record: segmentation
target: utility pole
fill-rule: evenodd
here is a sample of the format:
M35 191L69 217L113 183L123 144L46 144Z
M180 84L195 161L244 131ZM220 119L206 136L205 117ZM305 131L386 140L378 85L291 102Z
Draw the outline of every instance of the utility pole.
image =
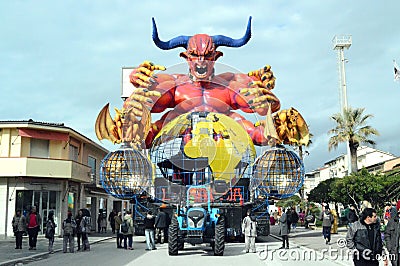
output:
M345 72L345 63L348 61L344 57L344 48L349 49L352 43L352 35L336 35L333 39L333 49L338 51L337 52L339 76L339 88L340 102L342 115L344 118L344 110L348 108L347 95L346 77ZM347 143L348 174L352 173L351 164L351 157L349 143Z

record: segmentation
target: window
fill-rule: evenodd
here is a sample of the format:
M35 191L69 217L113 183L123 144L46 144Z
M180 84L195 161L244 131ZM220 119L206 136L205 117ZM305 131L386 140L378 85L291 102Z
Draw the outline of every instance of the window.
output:
M88 166L91 167L91 180L92 182L96 183L96 158L89 156L88 157Z
M73 145L69 145L69 159L74 161L78 161L79 150L78 147L77 147Z
M31 138L30 141L30 156L33 157L45 158L49 158L49 140Z

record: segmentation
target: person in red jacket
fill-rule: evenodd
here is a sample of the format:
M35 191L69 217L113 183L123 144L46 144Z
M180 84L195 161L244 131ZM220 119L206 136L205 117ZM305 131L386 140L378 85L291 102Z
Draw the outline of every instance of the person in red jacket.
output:
M29 240L29 250L36 250L37 239L38 233L40 230L40 226L42 221L41 218L40 214L38 213L37 212L36 206L32 206L31 212L30 213L27 218L27 224Z

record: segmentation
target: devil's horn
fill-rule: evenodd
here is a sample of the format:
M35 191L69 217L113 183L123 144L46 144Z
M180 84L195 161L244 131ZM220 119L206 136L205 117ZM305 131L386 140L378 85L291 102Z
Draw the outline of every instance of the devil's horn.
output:
M158 34L156 23L154 18L152 18L153 28L153 40L157 47L164 50L168 50L173 49L179 47L187 48L187 43L191 36L179 36L165 42L160 40Z
M251 36L251 21L252 17L250 15L248 22L247 28L245 34L242 38L238 39L233 39L229 37L222 35L211 36L216 47L220 46L235 47L240 47L244 45L250 40Z

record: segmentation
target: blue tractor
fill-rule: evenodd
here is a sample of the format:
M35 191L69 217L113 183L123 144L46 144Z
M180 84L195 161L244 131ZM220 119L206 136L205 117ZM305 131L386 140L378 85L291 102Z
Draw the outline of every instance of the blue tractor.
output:
M193 245L205 243L209 243L213 249L215 256L223 256L225 245L225 217L219 208L211 208L210 200L207 200L206 206L193 204L191 201L191 194L193 191L201 193L207 192L207 198L210 199L210 190L208 186L198 185L200 186L191 186L187 189L186 206L184 207L178 205L176 212L174 212L169 228L168 247L169 255L178 255L178 251L182 250L185 242Z

